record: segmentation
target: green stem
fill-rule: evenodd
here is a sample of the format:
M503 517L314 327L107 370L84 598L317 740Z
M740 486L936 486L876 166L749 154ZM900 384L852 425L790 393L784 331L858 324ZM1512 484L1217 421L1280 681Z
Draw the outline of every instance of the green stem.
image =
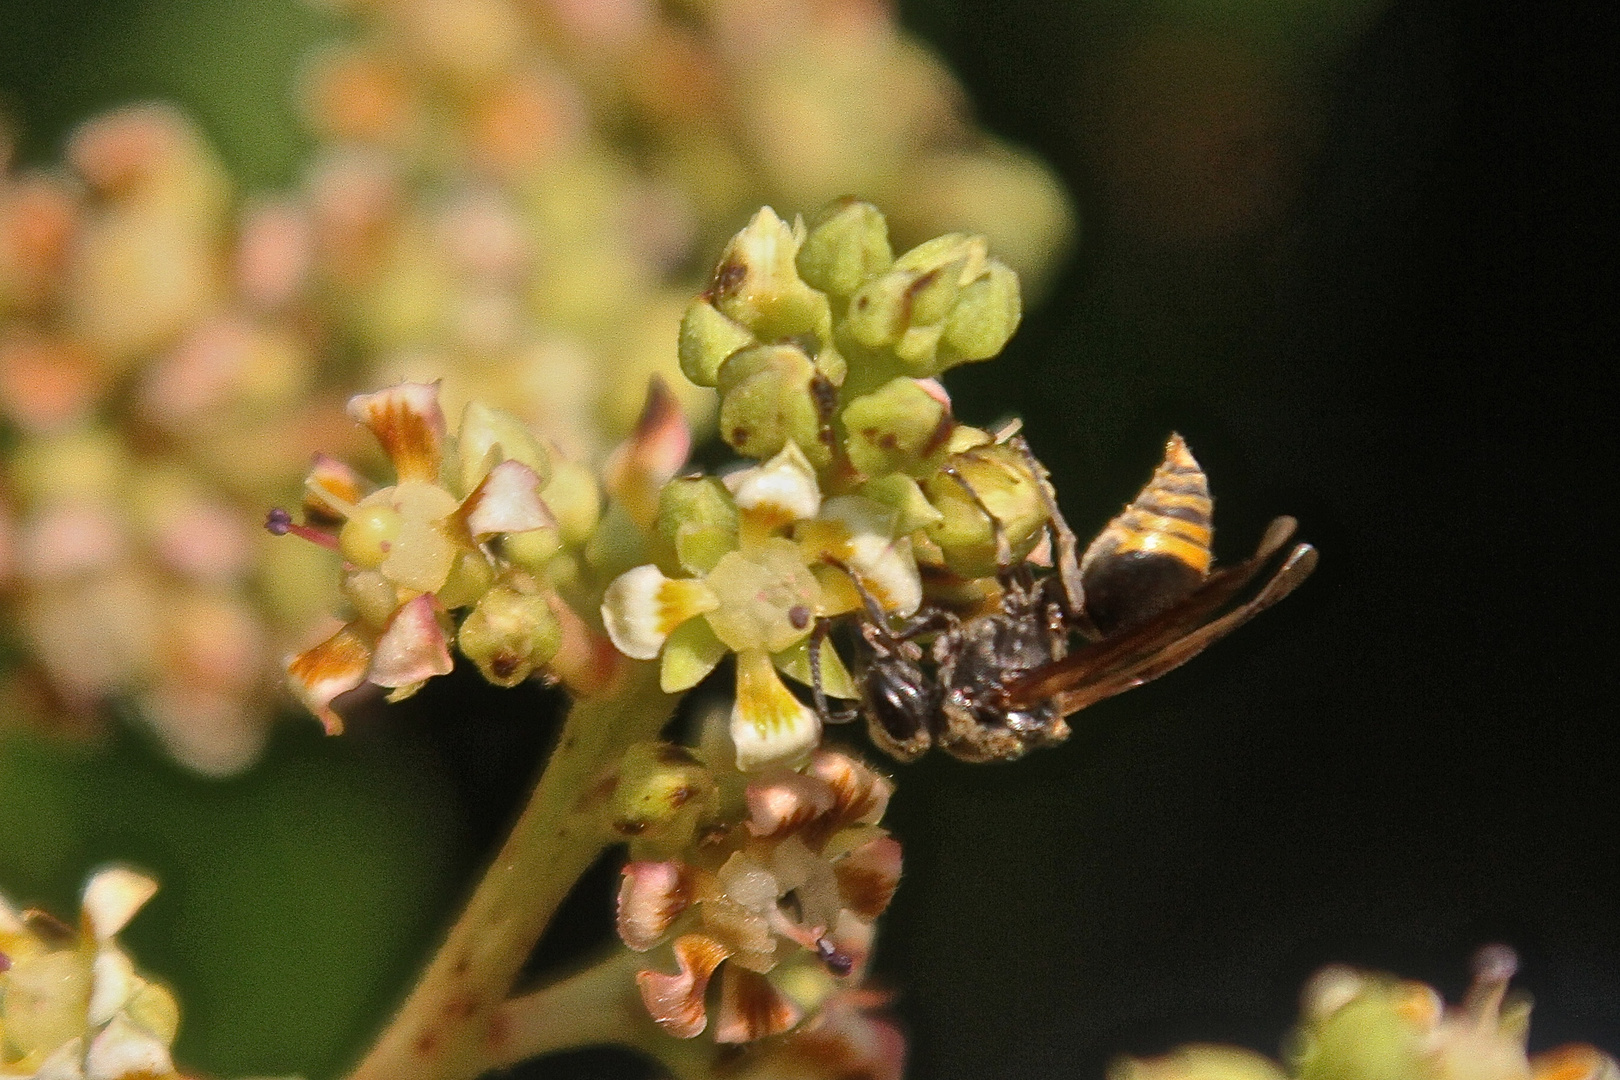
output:
M625 662L610 692L578 701L571 710L547 768L507 840L408 998L348 1080L471 1080L491 1067L501 1035L497 1020L517 974L558 906L579 876L613 839L602 824L603 775L631 743L654 738L672 712L676 698L659 690L657 664Z
M502 1006L498 1023L502 1038L489 1064L504 1068L547 1053L598 1045L620 1045L640 1050L661 1063L676 1080L702 1080L710 1076L714 1052L712 1044L701 1039L679 1040L660 1030L647 1014L636 988L635 973L648 966L648 958L617 946L610 955L588 968L533 993L511 999Z

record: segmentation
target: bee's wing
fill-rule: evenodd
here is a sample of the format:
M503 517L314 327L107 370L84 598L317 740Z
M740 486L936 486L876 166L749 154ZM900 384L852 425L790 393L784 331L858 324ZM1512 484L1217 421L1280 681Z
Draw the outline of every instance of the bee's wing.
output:
M1239 564L1215 570L1205 582L1175 606L1139 626L1094 643L1012 680L1006 688L1007 703L1014 707L1029 707L1054 698L1067 714L1144 682L1185 662L1210 643L1291 592L1315 565L1316 552L1307 545L1299 545L1261 593L1243 606L1208 624L1199 626L1229 602L1291 538L1297 525L1292 517L1279 517L1271 523L1252 557ZM1141 676L1137 673L1151 668L1154 674Z
M1067 716L1100 701L1162 676L1191 659L1207 647L1290 594L1314 569L1318 559L1318 551L1309 544L1299 544L1257 595L1242 605L1136 661L1125 665L1088 686L1053 695L1059 715Z

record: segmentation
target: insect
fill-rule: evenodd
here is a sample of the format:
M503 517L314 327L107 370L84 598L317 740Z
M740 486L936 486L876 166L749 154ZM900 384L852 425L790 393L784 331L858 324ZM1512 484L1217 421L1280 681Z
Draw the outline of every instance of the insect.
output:
M1013 565L999 523L963 482L996 531L1001 592L996 610L965 618L933 605L903 626L893 629L881 608L852 575L866 609L856 655L857 685L873 742L901 761L914 759L933 745L967 761L1011 760L1036 747L1062 742L1069 734L1067 715L1165 674L1292 592L1314 570L1318 552L1308 544L1295 545L1255 595L1233 607L1231 603L1292 538L1297 523L1290 516L1273 519L1252 556L1230 567L1212 567L1212 504L1205 476L1180 436L1171 436L1162 463L1138 495L1078 557L1076 540L1059 512L1044 471L1020 439L1013 439L1039 484L1045 505L1056 573L1036 577L1028 560ZM817 680L815 701L824 718L831 723L857 715L832 713ZM926 653L915 639L935 635Z

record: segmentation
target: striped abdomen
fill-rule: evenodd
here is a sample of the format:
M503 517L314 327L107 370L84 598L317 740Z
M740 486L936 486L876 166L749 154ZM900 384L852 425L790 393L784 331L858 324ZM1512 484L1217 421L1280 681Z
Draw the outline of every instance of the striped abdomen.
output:
M1205 475L1179 435L1171 435L1163 460L1142 492L1091 543L1080 562L1085 612L1096 629L1105 636L1147 620L1171 607L1198 586L1207 575L1211 564L1212 516L1213 506Z

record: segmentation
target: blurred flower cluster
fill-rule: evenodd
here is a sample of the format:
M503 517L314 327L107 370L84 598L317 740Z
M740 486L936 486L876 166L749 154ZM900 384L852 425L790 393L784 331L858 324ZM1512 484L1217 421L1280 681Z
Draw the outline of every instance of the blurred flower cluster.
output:
M1505 946L1488 946L1476 957L1474 981L1461 1006L1448 1006L1430 986L1381 973L1367 972L1335 965L1318 972L1304 988L1300 1024L1290 1037L1283 1067L1247 1049L1219 1046L1189 1046L1158 1058L1120 1061L1110 1073L1111 1080L1618 1080L1620 1069L1613 1058L1588 1045L1565 1045L1530 1057L1526 1053L1530 1014L1529 999L1508 991L1518 960Z
M956 228L987 234L1018 269L1037 278L1051 269L1072 227L1064 196L1046 167L972 129L957 85L934 57L898 30L888 5L872 0L696 0L680 3L483 0L385 0L348 5L360 26L353 39L311 58L300 96L321 146L306 185L319 266L343 325L366 354L373 383L442 378L451 412L472 396L516 414L577 457L593 458L631 429L650 373L674 374L669 342L691 288L737 220L765 201L801 213L852 192L887 206L907 243ZM711 396L689 385L676 393L701 430L713 412Z
M0 412L7 434L0 490L0 574L12 662L0 677L6 722L82 731L92 728L108 700L128 699L178 761L207 774L231 773L257 758L272 708L274 659L325 605L304 558L269 565L253 509L280 494L316 446L349 443L317 367L321 343L293 298L280 290L258 213L233 221L228 180L194 129L171 109L143 105L109 114L80 128L68 146L69 169L0 175Z
M685 303L737 218L763 201L804 209L850 191L884 199L903 240L961 227L987 234L1017 269L1038 279L1052 269L1073 227L1065 196L1043 164L976 131L952 77L873 0L692 0L686 3L477 0L357 0L348 10L353 33L309 56L296 90L317 146L301 182L288 192L241 199L193 126L166 106L123 108L79 129L59 170L6 170L0 183L0 594L7 630L0 657L0 701L6 722L83 735L98 730L110 702L129 705L178 761L207 774L230 774L255 760L276 705L279 658L334 631L311 628L324 608L316 548L270 543L252 527L260 507L297 501L296 484L317 448L340 455L362 445L335 405L347 393L397 381L440 382L444 410L456 417L474 396L533 430L534 455L562 450L563 484L576 483L636 426L649 375L661 372L700 435L714 420L715 393L676 377L675 341ZM539 560L535 535L507 546Z

